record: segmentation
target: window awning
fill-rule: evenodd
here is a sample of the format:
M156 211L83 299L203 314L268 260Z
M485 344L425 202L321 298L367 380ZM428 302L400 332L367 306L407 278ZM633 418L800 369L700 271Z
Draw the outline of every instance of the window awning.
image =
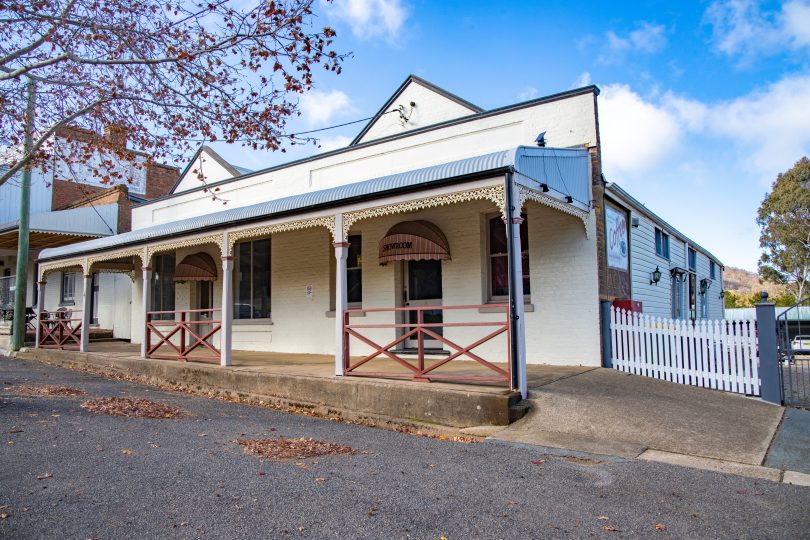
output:
M217 266L212 257L208 253L199 252L185 257L175 270L174 282L201 281L215 281L217 277Z
M447 260L451 259L448 241L442 231L433 223L423 220L401 222L393 226L382 239L379 244L379 263L383 265L391 261L404 260Z

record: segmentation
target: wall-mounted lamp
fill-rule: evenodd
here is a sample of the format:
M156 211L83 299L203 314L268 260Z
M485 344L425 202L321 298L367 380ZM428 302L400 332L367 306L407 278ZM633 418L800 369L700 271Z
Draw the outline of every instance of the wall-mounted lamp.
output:
M709 289L712 283L711 279L705 278L700 280L700 292L701 294L705 294Z
M656 268L651 274L651 279L650 284L653 285L653 284L657 285L659 283L662 274L658 266L656 266Z
M549 192L549 186L545 183L541 183L540 186L541 189L543 193Z
M723 299L725 295L726 294L724 290L721 289L720 293L719 294L719 299Z
M639 218L635 217L634 216L631 220L631 224L633 228L638 228L640 223L639 220Z

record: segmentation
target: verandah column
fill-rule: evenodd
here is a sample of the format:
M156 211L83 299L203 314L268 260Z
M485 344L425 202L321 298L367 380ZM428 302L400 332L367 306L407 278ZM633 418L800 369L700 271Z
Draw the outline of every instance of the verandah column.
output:
M91 319L92 303L92 274L89 267L83 277L82 307L81 324L80 352L88 352Z
M512 352L517 358L512 363L512 370L513 386L520 390L523 400L527 397L526 353L525 338L525 314L522 263L522 249L520 231L520 227L523 221L519 196L511 173L506 174L506 211L507 247L509 254L509 274L510 308L512 327L511 337L512 341Z
M143 322L142 327L143 333L141 343L141 349L140 356L145 359L147 355L147 339L148 335L147 322L147 313L151 307L151 290L152 268L146 266L142 268L142 308Z
M35 348L40 347L41 335L41 319L44 311L45 299L45 293L46 281L43 279L37 283L37 309L35 323Z
M233 270L234 264L232 256L222 256L222 287L221 314L220 363L222 367L232 366L232 338L233 316Z
M349 244L343 237L343 218L342 214L337 214L335 227L336 235L341 241L332 243L335 249L336 266L335 297L335 375L340 376L344 375L344 365L345 337L343 325L344 321L344 313L347 308L347 260Z

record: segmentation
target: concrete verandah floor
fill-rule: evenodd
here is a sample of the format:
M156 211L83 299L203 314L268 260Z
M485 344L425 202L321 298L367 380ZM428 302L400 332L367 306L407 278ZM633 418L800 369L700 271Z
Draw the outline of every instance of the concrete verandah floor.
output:
M292 376L326 378L334 378L335 364L334 356L326 355L233 350L231 367L225 369L270 374L280 374ZM527 368L528 386L534 388L594 369L594 367L576 366L561 366L529 364ZM147 361L154 361L140 358L140 345L123 342L90 342L89 352L110 356ZM460 391L487 393L503 393L511 391L503 383L483 382L451 382L432 382L427 385L433 388L444 388ZM495 373L472 361L455 359L441 367L437 373L449 375L490 375ZM406 373L405 368L390 359L379 357L370 361L363 369L375 372ZM387 383L420 384L407 379L383 378ZM218 359L213 358L209 361L190 361L186 364L194 365L201 364L218 366ZM358 381L383 379L367 377L351 377ZM494 364L502 369L506 369L506 364ZM175 360L160 360L172 362L185 363ZM425 361L428 365L435 361Z

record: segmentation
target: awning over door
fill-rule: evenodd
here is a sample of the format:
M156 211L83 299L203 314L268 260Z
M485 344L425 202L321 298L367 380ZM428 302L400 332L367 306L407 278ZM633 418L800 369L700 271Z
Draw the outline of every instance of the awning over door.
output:
M448 241L442 231L435 224L422 220L401 222L393 226L379 243L379 264L386 264L391 261L404 260L447 260L451 259Z
M203 252L199 252L194 254L186 256L176 268L174 282L199 281L215 281L217 277L217 266L213 259L209 254Z

